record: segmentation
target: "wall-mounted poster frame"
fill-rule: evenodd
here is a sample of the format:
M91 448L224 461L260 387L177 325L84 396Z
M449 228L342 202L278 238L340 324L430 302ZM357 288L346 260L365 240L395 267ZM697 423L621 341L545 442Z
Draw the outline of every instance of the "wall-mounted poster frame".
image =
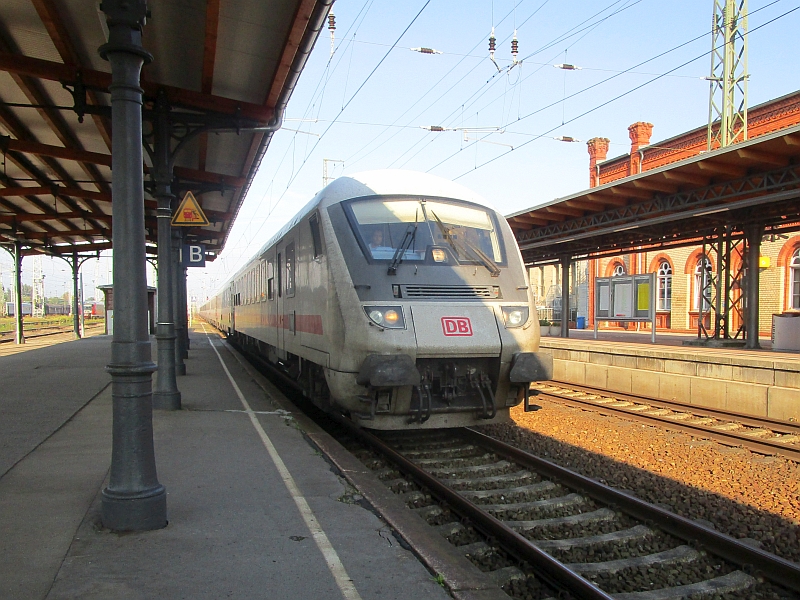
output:
M650 274L630 275L606 278L596 278L595 283L595 297L594 338L597 339L599 321L630 322L651 322L651 341L655 344L656 328L656 276L654 272Z

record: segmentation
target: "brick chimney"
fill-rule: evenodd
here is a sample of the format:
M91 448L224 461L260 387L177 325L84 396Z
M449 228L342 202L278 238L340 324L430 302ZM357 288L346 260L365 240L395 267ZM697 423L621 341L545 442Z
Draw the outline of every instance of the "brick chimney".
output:
M631 141L631 148L628 175L633 175L639 173L641 169L639 150L643 147L649 145L653 128L653 124L645 122L637 122L629 126L628 130Z
M590 156L590 163L589 167L590 173L590 187L597 187L600 183L599 173L597 169L597 164L606 160L610 141L608 138L600 138L596 137L587 141L588 152Z

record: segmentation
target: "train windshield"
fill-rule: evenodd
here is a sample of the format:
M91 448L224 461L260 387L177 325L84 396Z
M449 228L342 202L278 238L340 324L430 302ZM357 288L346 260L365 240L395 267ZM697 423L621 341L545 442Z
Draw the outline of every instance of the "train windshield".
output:
M375 260L388 260L449 262L438 257L452 256L458 263L475 263L484 265L493 273L497 268L497 263L504 263L503 247L499 235L495 216L486 208L473 204L450 200L400 199L374 198L350 202L349 207L360 242L368 256Z

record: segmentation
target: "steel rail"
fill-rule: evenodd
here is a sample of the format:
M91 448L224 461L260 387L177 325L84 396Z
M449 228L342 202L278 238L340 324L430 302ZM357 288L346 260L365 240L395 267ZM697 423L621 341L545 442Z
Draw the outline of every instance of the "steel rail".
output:
M703 545L712 553L747 569L755 569L768 579L796 592L800 592L800 565L743 543L736 539L696 523L691 520L636 498L555 464L466 427L466 437L471 441L547 476L558 480L605 504L614 505L624 512L641 520L652 522L658 527L676 537Z
M566 387L574 390L592 394L611 396L622 399L663 408L688 412L700 416L731 420L753 427L767 427L777 432L785 434L800 434L800 423L793 422L731 411L709 408L677 401L669 401L631 393L621 393L583 385L575 385L567 382L555 381L548 382L554 385Z
M589 600L613 600L611 596L552 557L498 519L483 511L476 505L450 488L387 445L381 440L342 416L336 420L347 429L349 433L370 445L391 460L402 471L423 486L429 489L431 493L446 503L483 533L501 543L503 547L518 558L530 563L541 577L556 589L565 589L579 598Z
M702 545L718 556L751 571L763 574L767 579L800 593L800 565L748 545L684 517L663 509L540 458L469 428L457 429L468 440L548 477L555 479L603 503L617 507L629 515L646 522L651 522L664 531L682 539ZM343 416L328 413L331 417L351 434L381 452L405 473L446 503L483 533L501 543L505 549L533 566L544 581L556 588L566 589L579 598L594 600L609 600L613 597L550 556L524 537L453 490L390 447L378 438ZM299 389L298 384L267 362L258 360L292 387Z
M779 455L800 463L800 448L789 446L785 443L763 440L739 433L722 431L701 425L696 425L672 419L665 416L651 415L629 410L624 407L616 407L598 404L589 400L562 396L557 394L539 390L538 395L547 397L569 405L581 408L587 407L602 414L617 416L621 415L636 421L646 423L657 423L670 429L699 436L719 442L725 445L740 446L760 454ZM731 415L724 418L730 421L740 421ZM701 416L701 411L692 411L692 413ZM800 431L789 430L791 434L800 433ZM655 405L655 403L640 401L638 402Z
M43 337L69 333L73 332L73 325L68 325L70 326L59 327L57 331L51 331L44 333L35 333L44 329L55 329L53 328L36 328L25 332L25 339L28 340ZM15 341L13 336L14 330L9 331L11 332L6 332L0 333L0 344L7 343ZM91 326L92 329L100 326L99 324ZM87 325L87 330L91 327Z

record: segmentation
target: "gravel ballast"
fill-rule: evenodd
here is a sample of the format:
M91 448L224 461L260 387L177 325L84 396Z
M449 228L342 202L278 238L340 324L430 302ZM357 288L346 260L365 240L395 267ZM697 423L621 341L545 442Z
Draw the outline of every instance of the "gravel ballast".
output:
M760 455L741 448L732 448L684 434L575 408L538 398L541 410L525 413L520 406L511 409L515 424L485 426L482 432L616 488L628 490L638 497L715 528L736 538L748 538L765 550L800 563L800 465L787 459Z

